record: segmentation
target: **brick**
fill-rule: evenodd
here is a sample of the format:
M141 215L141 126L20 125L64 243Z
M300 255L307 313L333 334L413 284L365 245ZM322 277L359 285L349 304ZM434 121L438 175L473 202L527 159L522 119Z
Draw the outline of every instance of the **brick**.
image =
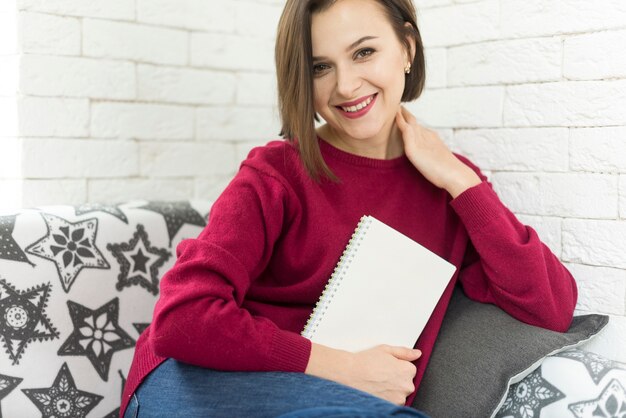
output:
M277 106L277 94L276 77L275 73L239 73L237 76L237 91L236 100L237 104L246 105L257 105Z
M557 257L561 256L562 249L561 242L561 228L562 220L561 218L540 216L522 215L516 215L516 217L521 223L534 229L538 235L540 239Z
M15 137L19 135L18 122L18 114L17 99L14 97L0 97L0 137Z
M14 97L18 90L19 57L16 55L10 55L8 56L0 56L0 97Z
M513 212L536 215L591 218L604 219L616 219L618 207L617 196L617 176L596 174L554 173L518 173L498 172L493 175L494 187L502 199Z
M584 350L593 352L599 354L605 358L624 363L626 363L626 350L623 349L626 347L626 317L619 315L611 315L608 323L603 331L589 341L580 347Z
M191 33L191 65L198 67L203 67L215 69L236 70L251 70L274 71L274 42L264 38L248 36L212 33Z
M555 38L542 38L536 39L511 40L488 42L448 48L447 64L448 86L478 85L557 80L561 79L562 51L562 40Z
M626 124L626 95L626 80L605 80L603 81L579 81L547 83L528 85L508 86L504 107L503 118L506 126L594 126L621 125ZM610 98L609 105L606 98Z
M538 36L577 32L584 32L623 27L626 20L626 4L621 0L599 0L592 2L585 0L556 0L547 2L543 0L529 0L521 2L517 0L502 0L500 8L500 24L502 37L519 37Z
M127 0L87 1L65 0L17 0L17 6L19 10L35 11L55 14L60 15L88 17L108 18L119 20L135 20L135 2Z
M425 47L448 46L452 45L478 42L497 38L500 36L499 29L499 0L486 0L469 4L457 4L429 9L421 10L417 22Z
M426 63L426 75L427 73L425 88L432 88L447 87L447 52L446 48L425 48L424 52Z
M626 270L612 268L592 266L570 263L565 264L576 280L579 293L576 309L588 312L594 312L619 315L623 314L626 309Z
M128 179L115 179L99 180L97 179L89 180L88 187L88 201L93 202L118 202L143 199L148 200L184 200L193 197L193 181L185 179L152 179L130 178Z
M80 20L76 18L63 17L46 14L27 12L19 12L19 30L21 42L21 48L24 53L37 54L64 55L81 55L81 31Z
M623 52L623 48L616 47L617 45L626 46L626 30L619 30L581 35L568 38L564 40L563 75L568 79L600 79L626 77L626 56Z
M626 127L607 127L605 128L591 128L571 129L570 134L570 164L572 170L580 171L603 172L619 172L626 173Z
M218 198L232 179L232 175L227 177L222 177L196 178L195 183L194 196L199 199L209 200L214 201Z
M274 109L268 108L213 107L211 108L200 108L197 110L196 123L196 131L197 139L205 140L258 141L276 139L280 130L280 124L277 113Z
M167 67L159 67L140 63L138 67L138 99L177 103L202 104L229 104L234 102L235 96L236 77L232 74L208 70L190 69L182 69Z
M451 0L415 0L413 1L416 6L417 11L420 12L422 8L423 9L431 7L434 7L448 5L452 4L455 1Z
M9 12L13 12L17 10L16 0L3 0L0 4L0 13Z
M626 220L626 175L620 175L619 186L619 200L620 214L620 218Z
M570 262L600 266L619 268L626 268L626 232L626 221L612 220L566 219L563 222L563 259Z
M283 4L277 3L260 3L257 1L240 1L235 4L235 28L237 33L244 35L257 36L269 39L275 39L279 19L283 8Z
M7 215L14 214L16 210L20 209L22 206L22 184L21 180L14 179L8 180L0 178L0 195L4 197L0 201L0 215Z
M23 195L21 205L23 207L30 207L50 205L77 205L85 202L86 196L86 179L72 179L36 180L22 180L22 193Z
M135 73L134 64L126 62L110 61L95 59L33 55L24 55L21 59L21 70L20 89L23 94L45 96L58 96L81 97L113 99L135 99Z
M120 177L133 176L139 174L139 155L137 143L127 141L109 141L44 138L23 138L22 173L25 178L59 178Z
M253 141L239 142L235 144L236 152L235 150L236 156L235 158L237 162L239 164L244 161L247 157L249 153L254 147L266 145L270 140L260 140L258 141ZM281 139L277 137L276 139Z
M141 175L147 177L183 177L233 175L237 167L235 160L235 150L232 144L222 144L217 142L201 143L148 142L140 144L141 164Z
M20 158L22 146L20 140L16 138L6 138L0 137L0 179L18 179L21 175L21 169ZM3 199L7 195L2 195Z
M469 158L482 169L516 171L568 171L569 167L568 154L568 130L564 128L530 128L526 129L490 129L458 130L455 135L455 144L462 154Z
M127 59L143 62L182 65L187 64L189 44L187 32L172 29L160 28L130 23L90 19L83 19L83 53L86 56Z
M194 136L194 123L195 111L192 107L134 103L98 102L91 105L91 136L102 138L125 138L148 139L192 140Z
M0 13L0 55L4 55L17 54L19 49L18 46L18 40L17 35L18 33L16 12L6 12L4 13Z
M419 100L404 104L405 107L418 117L418 122L426 122L429 127L472 127L481 128L502 126L502 109L504 98L505 87L499 86L497 87L470 87L427 90L420 96Z
M235 27L235 5L233 1L213 0L137 0L138 21L165 26L171 26L194 30L225 32L233 32Z
M19 135L24 136L67 137L88 137L89 105L88 99L48 98L24 97L18 100L19 118Z

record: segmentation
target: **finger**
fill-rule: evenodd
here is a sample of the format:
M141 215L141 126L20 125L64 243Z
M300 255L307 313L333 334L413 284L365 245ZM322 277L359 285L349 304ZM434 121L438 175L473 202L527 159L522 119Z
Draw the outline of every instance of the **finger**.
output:
M388 351L395 357L399 359L406 360L415 360L421 356L421 351L416 349L411 349L407 347L395 346L389 346Z
M401 107L401 109L404 119L410 124L417 124L417 120L416 119L411 112L406 109L405 107Z

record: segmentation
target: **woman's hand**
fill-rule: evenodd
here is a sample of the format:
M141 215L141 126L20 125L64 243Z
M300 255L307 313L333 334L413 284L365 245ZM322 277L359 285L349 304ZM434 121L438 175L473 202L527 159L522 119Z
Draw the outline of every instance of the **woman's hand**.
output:
M426 179L436 186L447 190L454 198L467 189L480 183L481 179L472 169L456 158L439 137L437 133L419 125L413 115L402 106L396 115L396 123L400 131L404 144L404 149L407 157Z
M373 348L355 353L333 349L323 345L313 343L309 364L306 373L338 382L385 399L397 405L404 405L407 397L415 390L413 380L416 374L416 368L411 362L417 360L421 355L420 351L407 348L387 345L380 345Z

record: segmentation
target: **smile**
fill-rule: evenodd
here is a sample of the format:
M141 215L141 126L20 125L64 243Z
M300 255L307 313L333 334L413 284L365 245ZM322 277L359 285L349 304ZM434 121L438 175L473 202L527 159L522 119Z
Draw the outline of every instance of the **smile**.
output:
M334 107L340 110L343 115L349 118L355 118L360 117L364 115L369 111L376 99L378 93L367 97L359 102L355 103L346 103L342 105Z

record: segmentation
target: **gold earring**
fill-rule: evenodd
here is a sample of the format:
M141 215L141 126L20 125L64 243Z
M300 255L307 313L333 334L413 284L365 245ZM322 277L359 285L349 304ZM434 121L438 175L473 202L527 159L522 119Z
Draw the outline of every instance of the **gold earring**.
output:
M411 64L412 63L408 62L404 69L404 72L407 74L409 74L411 70Z

